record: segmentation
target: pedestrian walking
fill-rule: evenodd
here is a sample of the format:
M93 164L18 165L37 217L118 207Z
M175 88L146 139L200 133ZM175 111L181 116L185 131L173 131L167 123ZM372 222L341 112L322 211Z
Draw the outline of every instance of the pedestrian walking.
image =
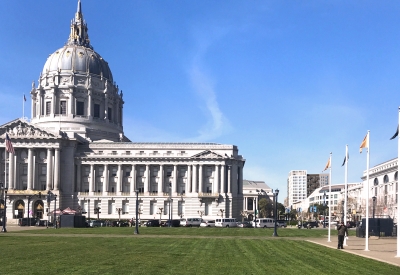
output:
M348 236L348 231L346 225L345 227L343 220L339 225L337 229L338 231L338 245L337 249L344 249L343 246L344 238Z

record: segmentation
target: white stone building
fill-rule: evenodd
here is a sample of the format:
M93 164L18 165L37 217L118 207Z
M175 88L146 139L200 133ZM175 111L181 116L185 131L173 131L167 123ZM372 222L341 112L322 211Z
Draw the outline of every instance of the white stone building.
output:
M260 199L265 198L269 199L273 201L274 197L273 189L272 189L263 181L259 181L243 180L243 210L241 215L248 220L253 220L254 218L255 211L258 207L258 203Z
M95 217L95 209L100 211L99 217L105 219L130 219L135 216L136 189L139 193L140 219L168 219L169 199L171 195L173 218L184 217L199 217L199 211L203 211L205 216L214 217L220 215L239 218L243 207L243 169L245 160L238 152L237 146L213 143L132 143L123 133L123 93L115 83L108 64L91 46L79 0L75 17L71 22L71 30L67 43L48 57L41 74L37 86L33 83L31 93L31 120L17 119L0 126L0 134L2 138L8 133L15 149L15 154L9 154L2 150L1 167L2 179L6 179L5 185L8 189L7 208L8 222L15 222L17 218L28 217L28 207L30 216L47 219L46 212L53 209L53 203L49 207L44 196L50 191L57 196L57 207L74 209L87 212L86 216Z

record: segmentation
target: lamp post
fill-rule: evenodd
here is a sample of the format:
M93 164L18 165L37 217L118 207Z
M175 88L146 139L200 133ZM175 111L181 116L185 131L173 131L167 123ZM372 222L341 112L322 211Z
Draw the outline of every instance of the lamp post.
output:
M2 184L2 187L1 188L4 194L4 202L3 215L2 228L1 232L4 233L6 233L7 232L6 227L6 218L7 220L6 213L6 207L7 209L6 204L7 190Z
M202 217L205 213L205 211L201 211L199 210L197 211L201 219L201 223L202 221Z
M375 196L372 197L373 203L373 213L372 218L375 218L375 213L376 201L377 197Z
M324 209L323 213L324 215L323 224L323 228L326 228L326 217L325 213L326 209L325 210L326 204L326 191L324 191L323 199L324 203L323 206L324 204Z
M162 212L164 208L160 207L159 210L159 211L160 212L156 213L160 215L159 223L161 228L161 222Z
M169 212L168 210L169 214L169 220L168 227L171 227L172 213L172 205L171 207L172 201L172 189L171 182L169 182Z
M54 195L54 228L57 229L57 225L56 214L56 205L57 195Z
M139 234L138 225L138 198L139 190L135 190L136 194L136 216L135 229L134 234Z
M118 212L119 218L118 220L119 222L120 225L120 217L122 209L123 208L116 208L116 211Z
M279 191L277 188L275 191L275 210L274 219L275 217L274 231L273 236L276 237L278 236L277 231L277 202Z

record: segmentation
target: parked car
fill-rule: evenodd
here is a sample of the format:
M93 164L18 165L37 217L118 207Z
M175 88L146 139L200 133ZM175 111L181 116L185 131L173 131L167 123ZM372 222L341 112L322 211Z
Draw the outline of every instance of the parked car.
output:
M282 228L286 228L287 226L287 221L285 220L277 220L277 226Z
M171 223L171 227L179 227L180 225L180 220L172 220ZM165 227L169 227L170 221L167 221L161 224L163 225L161 226Z
M199 218L182 218L180 221L180 225L183 226L187 227L198 226L196 227L200 226L201 222L201 219Z
M215 220L202 220L201 225L200 223L200 227L215 227Z
M252 228L252 226L250 222L246 221L242 222L237 222L237 227L244 228Z
M89 227L101 227L105 226L104 222L100 220L90 220L88 224L89 224Z
M303 228L311 229L312 228L317 228L319 227L318 222L314 221L309 221L311 222L304 222L303 224Z
M159 220L150 220L146 222L146 226L149 227L159 227L160 225L160 224Z
M123 221L121 220L119 221L112 221L111 226L114 227L128 227L130 226L128 222L127 221Z

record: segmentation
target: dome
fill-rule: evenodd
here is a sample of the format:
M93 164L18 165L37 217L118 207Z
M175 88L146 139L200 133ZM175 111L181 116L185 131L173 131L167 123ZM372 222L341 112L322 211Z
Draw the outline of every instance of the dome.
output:
M48 58L44 66L42 72L42 76L53 72L65 73L72 72L70 73L88 74L97 75L107 79L112 83L113 81L112 74L107 62L96 52L92 49L84 46L74 45L67 45L57 50L52 54Z

